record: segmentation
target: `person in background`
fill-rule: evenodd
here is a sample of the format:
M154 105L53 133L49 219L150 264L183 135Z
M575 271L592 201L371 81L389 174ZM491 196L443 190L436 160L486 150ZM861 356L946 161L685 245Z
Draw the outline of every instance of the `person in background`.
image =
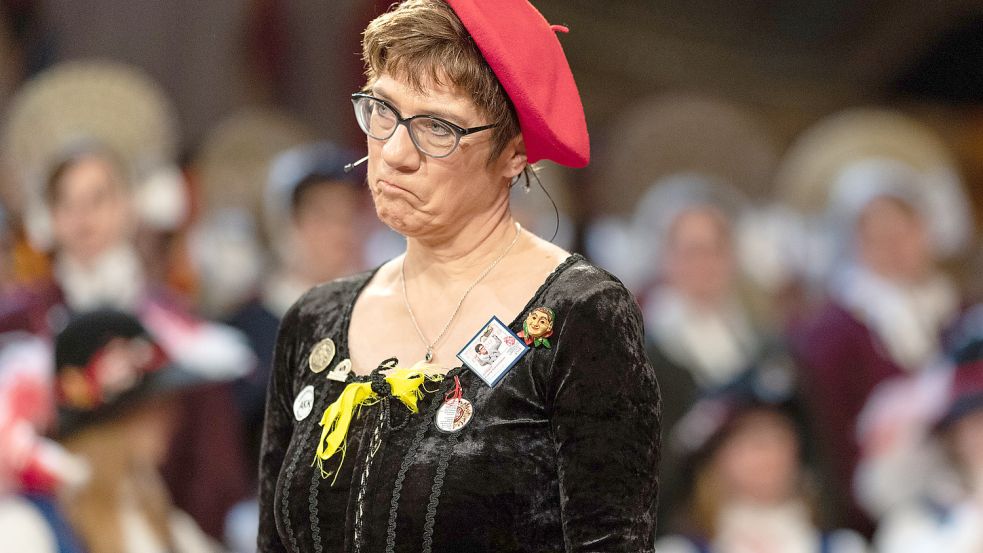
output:
M661 256L651 261L657 268L657 279L642 301L646 324L647 353L657 372L663 395L663 428L671 429L704 393L732 381L766 357L779 357L778 349L769 345L741 297L740 277L733 238L734 224L740 208L736 190L700 175L678 175L658 182L643 199L634 223L640 243L654 244ZM666 521L682 502L680 483L681 460L669 449L662 459L662 475L665 486L660 502L661 519Z
M256 469L267 384L271 370L276 332L281 318L300 296L315 285L352 274L362 269L360 241L360 211L365 200L361 186L364 181L364 171L344 172L344 166L356 156L325 141L298 147L282 153L272 162L266 196L266 215L277 263L255 298L236 311L226 322L245 333L258 359L257 370L237 382L237 400L243 412L243 422L247 431L247 455L251 467Z
M671 528L676 533L662 537L655 548L661 553L864 553L867 549L863 538L850 531L822 531L816 521L812 490L803 451L805 433L795 394L793 372L773 367L763 367L750 371L735 381L709 393L696 403L673 430L672 445L684 454L687 464L689 490L686 515Z
M194 407L194 413L211 421L206 426L190 416L182 421L179 431L188 448L172 450L166 473L176 502L193 515L210 534L220 536L226 510L247 493L241 452L241 431L229 380L248 371L255 361L242 335L228 327L197 319L182 301L148 279L133 241L139 223L125 163L107 148L89 141L75 143L52 168L44 192L50 215L54 245L52 278L36 288L18 290L1 299L0 331L26 331L51 339L73 315L96 309L109 307L135 314L155 335L170 356L213 382L186 392L181 399Z
M686 393L666 396L685 397L678 406L672 407L670 397L664 398L666 420L676 420L690 407L702 390L717 387L731 381L752 366L762 343L748 312L740 300L738 283L739 275L732 238L734 211L720 200L716 185L707 181L695 181L683 198L677 198L674 208L662 212L661 231L649 239L661 242L662 259L657 282L646 295L644 302L650 358L658 368L663 389L673 389L672 381L678 381L680 390L685 389Z
M327 142L320 142L297 147L282 153L271 164L265 203L266 225L270 232L276 263L273 272L266 278L256 296L228 318L227 323L243 332L257 356L257 370L235 382L236 400L242 415L246 465L250 476L257 474L267 386L272 368L275 339L281 318L300 296L315 285L352 274L362 269L360 212L366 199L362 187L365 177L364 170L344 171L344 166L355 159L356 155ZM229 543L249 544L239 550L255 549L258 518L254 500L237 506L227 522L226 535Z
M856 439L858 417L874 387L892 377L916 373L939 355L943 334L955 319L959 306L958 294L951 282L937 268L920 194L919 173L899 162L881 159L867 159L848 165L837 178L831 202L832 218L843 245L842 258L829 281L827 302L813 315L793 324L789 334L795 356L805 371L810 404L831 485L829 491L844 524L868 534L872 531L871 522L856 504L851 484L859 455Z
M948 479L936 478L926 482L925 474L912 472L898 476L923 483L921 493L895 506L881 520L874 540L880 553L912 553L926 551L944 551L948 553L968 553L983 550L983 334L977 332L977 336L957 349L953 356L954 368L946 390L946 401L924 437L922 447L936 446L945 453L939 464L948 471Z
M173 506L159 469L166 457L179 420L180 405L175 392L202 382L201 377L174 364L136 318L118 310L102 309L76 316L56 338L54 383L58 414L56 438L70 452L85 462L91 473L86 483L60 495L60 501L69 522L89 553L208 553L220 550L197 526L189 516Z
M53 278L39 286L6 295L2 300L4 317L0 322L0 331L25 330L43 336L53 336L64 323L70 311L82 311L101 305L111 305L118 308L135 309L140 298L146 293L140 259L127 241L133 222L125 192L124 173L112 154L93 143L71 148L52 168L44 192L52 224L52 232L55 244Z
M57 500L58 495L83 485L89 479L89 470L85 463L45 435L54 423L53 363L50 348L43 340L24 333L0 333L0 534L3 538L3 550L37 553L82 553L81 544L69 525Z

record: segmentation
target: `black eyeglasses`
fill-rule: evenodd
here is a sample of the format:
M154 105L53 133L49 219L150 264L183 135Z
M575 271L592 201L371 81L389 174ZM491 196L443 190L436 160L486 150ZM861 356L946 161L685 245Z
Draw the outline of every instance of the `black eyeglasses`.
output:
M463 136L490 129L499 124L493 124L469 128L464 128L438 117L429 115L419 115L403 118L396 108L386 101L364 93L354 93L351 97L354 106L356 118L361 128L369 137L379 140L387 140L392 137L399 125L405 125L414 144L421 153L434 158L448 157L456 148Z

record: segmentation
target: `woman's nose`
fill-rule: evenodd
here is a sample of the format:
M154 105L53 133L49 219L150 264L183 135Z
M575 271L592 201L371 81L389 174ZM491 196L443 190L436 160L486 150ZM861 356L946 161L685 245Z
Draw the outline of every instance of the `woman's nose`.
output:
M384 161L393 168L405 171L412 171L418 168L421 160L421 154L414 143L409 133L409 128L405 125L398 125L393 135L387 140L383 146L382 151Z

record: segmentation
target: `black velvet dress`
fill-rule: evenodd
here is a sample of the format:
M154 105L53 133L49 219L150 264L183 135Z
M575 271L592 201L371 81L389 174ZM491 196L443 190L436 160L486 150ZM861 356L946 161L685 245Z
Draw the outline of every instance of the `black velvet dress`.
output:
M419 402L420 413L412 414L396 399L365 407L349 428L345 458L333 483L313 465L323 411L339 396L345 385L314 373L307 364L310 351L322 338L332 337L338 349L332 365L348 357L347 334L352 307L372 272L322 285L307 293L286 315L280 330L268 400L261 461L259 551L268 552L522 552L652 551L655 532L660 448L660 395L654 371L646 359L641 316L635 300L617 279L574 254L551 274L510 328L517 333L529 309L546 305L556 313L550 348L533 348L492 388L466 368L456 368ZM453 384L458 375L464 397L474 406L473 418L461 430L448 433L437 428L433 417ZM308 385L314 386L314 410L300 422L295 419L294 398ZM371 378L348 375L349 382ZM325 463L336 468L337 455Z

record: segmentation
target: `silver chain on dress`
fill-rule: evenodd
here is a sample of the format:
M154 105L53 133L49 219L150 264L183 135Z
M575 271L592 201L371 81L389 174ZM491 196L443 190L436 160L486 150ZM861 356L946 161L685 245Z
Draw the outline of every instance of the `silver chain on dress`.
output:
M429 344L418 324L409 302L407 294L404 269L405 265L405 255L400 268L400 278L404 303L413 325L421 341L426 348L425 361L430 362L433 357L433 349L440 341L458 314L464 302L468 295L506 256L517 242L520 235L521 225L516 221L516 234L512 241L499 257L494 260L464 292L452 314L434 341Z

